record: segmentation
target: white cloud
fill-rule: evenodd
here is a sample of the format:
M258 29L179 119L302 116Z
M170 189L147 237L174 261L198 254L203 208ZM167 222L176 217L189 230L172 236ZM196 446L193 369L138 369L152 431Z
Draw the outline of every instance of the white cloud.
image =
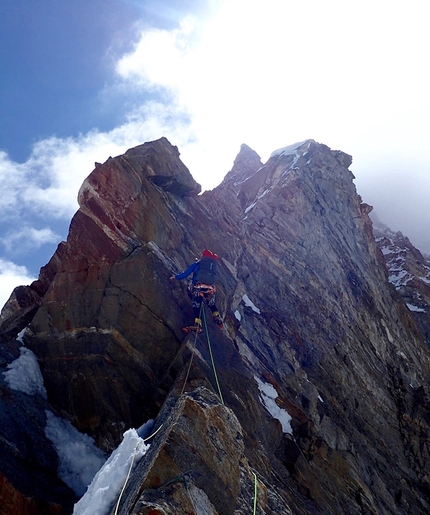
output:
M265 157L274 149L296 140L311 137L328 144L346 144L345 152L355 150L363 136L372 154L377 144L382 150L394 139L396 145L410 133L410 124L404 124L413 107L423 109L422 99L427 104L428 77L424 67L420 66L429 38L423 19L416 10L424 6L423 2L413 2L412 10L397 2L388 2L351 4L339 0L292 2L269 0L263 3L240 0L223 2L217 13L203 27L190 17L175 31L145 30L134 50L118 61L117 72L134 87L167 88L178 104L190 114L192 133L198 136L199 146L208 149L229 150L229 142L233 141L235 150L244 140ZM208 163L219 178L235 157L225 155L223 168L216 170ZM420 95L405 98L411 87ZM421 113L418 122L425 125L427 118ZM412 33L404 34L409 25Z
M2 185L2 193L0 196L0 220L9 216L10 212L15 210L17 205L18 199L23 188L25 188L25 175L22 168L19 164L13 162L4 151L0 151L0 181Z
M186 16L173 31L145 28L133 51L121 57L115 65L119 82L106 87L102 94L105 102L120 88L130 94L128 117L122 125L108 132L92 131L77 138L48 138L36 144L29 159L23 164L12 163L4 153L0 153L0 176L7 194L0 201L4 216L26 209L48 217L70 218L77 207L76 196L82 182L97 161L102 162L138 144L164 136L180 149L182 160L206 190L215 187L229 170L242 142L257 150L264 162L273 150L299 140L311 138L353 155L356 183L365 200L377 206L379 202L387 206L382 214L384 223L397 224L403 215L401 205L390 202L391 194L381 177L391 169L409 179L409 188L403 191L405 204L411 206L427 205L429 159L427 150L430 119L429 78L425 65L430 39L423 14L427 2L414 0L407 5L400 1L358 2L307 0L302 2L230 0L218 3L210 18ZM401 228L406 234L416 226L430 227L430 213L427 209L405 217L407 227ZM159 101L148 100L148 92Z
M54 233L50 228L37 229L27 226L10 232L6 235L0 238L0 241L4 246L8 253L18 254L23 251L33 249L37 249L46 243L55 243L60 241L60 236Z
M430 125L429 75L423 65L430 42L425 15L426 1L416 0L407 6L401 1L357 2L307 0L302 2L231 0L222 3L213 17L204 24L189 18L174 31L144 30L134 50L118 61L117 72L134 88L164 89L168 91L165 107L169 109L173 105L188 113L190 121L187 131L189 142L177 141L185 162L195 177L207 189L218 184L229 169L242 141L252 146L266 161L272 150L298 140L312 138L353 155L358 192L371 197L363 198L377 207L380 202L385 223L396 225L403 220L403 229L416 242L423 230L430 227L430 211L418 207L427 203L430 161L427 150ZM382 180L384 172L392 170L388 183ZM402 204L408 205L415 215L409 216ZM396 196L402 196L403 203L391 201ZM406 190L397 183L408 181ZM394 178L398 173L403 179Z
M0 177L2 181L2 187L7 194L0 200L3 219L16 218L23 210L35 212L41 217L49 217L69 219L78 208L77 195L82 182L93 169L95 162L103 162L110 157L124 153L127 149L147 141L166 135L175 138L175 134L185 133L180 111L150 102L130 113L125 123L109 132L92 131L77 138L68 138L64 139L53 137L39 141L34 147L28 160L24 164L13 163L4 153L0 153Z
M180 23L180 28L170 31L157 29L143 30L139 41L133 51L123 56L117 63L117 72L122 78L135 81L146 88L176 88L177 83L184 75L182 67L184 59L187 59L187 55L190 51L189 40L197 23L196 18L186 17Z
M15 287L21 285L28 285L36 279L35 277L31 277L25 267L16 265L15 263L0 258L0 309L3 307Z

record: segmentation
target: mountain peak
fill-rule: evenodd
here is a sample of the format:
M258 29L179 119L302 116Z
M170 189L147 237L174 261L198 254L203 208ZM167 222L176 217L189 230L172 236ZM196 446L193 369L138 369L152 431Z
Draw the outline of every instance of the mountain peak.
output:
M245 181L255 173L262 165L260 156L246 144L241 144L240 151L236 157L232 168L225 177L221 185L230 184L238 184Z

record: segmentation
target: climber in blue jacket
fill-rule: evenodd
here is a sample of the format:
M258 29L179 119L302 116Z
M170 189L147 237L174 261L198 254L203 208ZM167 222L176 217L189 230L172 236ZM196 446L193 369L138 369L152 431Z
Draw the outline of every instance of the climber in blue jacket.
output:
M170 279L175 279L180 280L184 279L188 277L193 273L193 277L192 278L191 283L194 287L197 281L196 277L200 267L200 262L198 259L197 261L189 266L184 272L174 275L171 276Z
M171 280L176 279L181 280L186 278L193 274L192 278L188 287L188 291L189 295L192 300L192 305L194 316L194 325L183 330L195 330L200 332L202 327L201 312L203 308L202 303L204 299L212 313L213 319L221 330L223 326L221 317L215 302L216 289L214 284L216 280L218 256L205 248L202 254L201 259L192 264L183 272L170 277Z

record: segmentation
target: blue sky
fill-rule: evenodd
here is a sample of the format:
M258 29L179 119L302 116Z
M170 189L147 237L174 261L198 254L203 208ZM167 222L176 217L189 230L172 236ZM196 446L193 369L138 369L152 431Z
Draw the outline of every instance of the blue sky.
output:
M398 1L290 0L36 0L3 0L0 5L0 174L2 189L0 200L0 302L1 306L15 285L29 283L48 260L59 242L66 238L70 220L77 208L76 197L83 180L92 171L95 161L101 162L138 144L164 136L178 146L183 161L206 190L216 186L231 167L242 142L254 148L265 162L273 150L309 138L354 155L352 169L358 191L392 229L404 232L422 250L430 253L430 212L428 208L430 116L429 77L426 64L430 38L426 24L427 0Z

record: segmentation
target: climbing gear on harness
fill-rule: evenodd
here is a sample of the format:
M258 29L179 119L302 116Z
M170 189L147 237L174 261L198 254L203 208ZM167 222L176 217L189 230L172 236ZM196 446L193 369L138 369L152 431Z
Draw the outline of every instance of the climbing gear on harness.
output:
M192 301L192 305L193 309L199 309L200 305L205 301L209 307L215 306L215 294L216 290L214 286L207 285L203 284L196 284L192 289L191 295Z
M197 283L193 288L193 294L196 295L203 297L207 299L216 293L216 289L215 286L202 283Z

